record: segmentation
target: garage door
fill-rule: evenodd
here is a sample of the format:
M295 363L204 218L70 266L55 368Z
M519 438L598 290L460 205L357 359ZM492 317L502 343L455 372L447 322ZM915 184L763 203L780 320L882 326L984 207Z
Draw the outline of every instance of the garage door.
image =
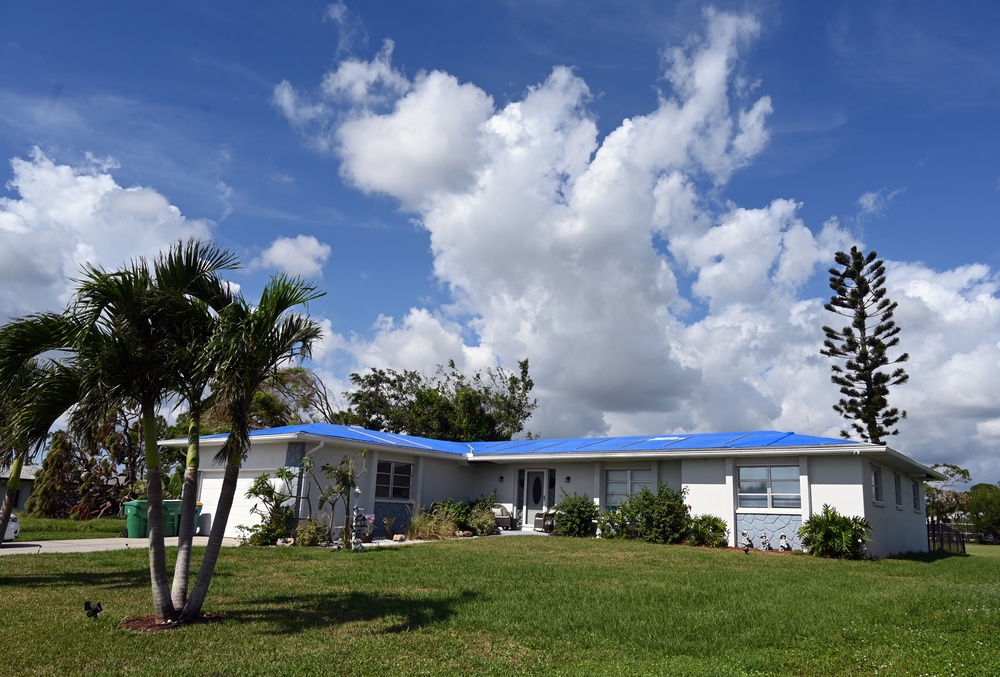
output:
M251 508L257 503L257 499L249 499L244 496L254 481L254 477L239 477L233 503L226 527L225 536L235 538L241 535L237 528L241 525L250 527L259 524L262 520L260 515L251 512ZM223 480L222 474L210 474L206 473L202 476L200 496L200 501L203 505L201 520L199 526L199 535L209 535L215 515Z

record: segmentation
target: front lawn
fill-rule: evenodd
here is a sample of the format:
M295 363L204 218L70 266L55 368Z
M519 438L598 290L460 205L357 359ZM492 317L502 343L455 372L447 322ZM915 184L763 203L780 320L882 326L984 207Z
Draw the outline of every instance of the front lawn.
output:
M83 521L67 519L37 518L18 514L21 530L18 541L36 541L82 539L118 537L126 524L125 518L112 517Z
M20 555L0 558L0 646L18 647L4 659L8 674L286 674L413 675L418 674L717 675L991 674L999 651L1000 558L974 555L856 562L821 560L804 556L562 538L496 537L371 550L363 554L298 548L226 549L222 554L206 611L220 614L224 621L146 635L117 628L121 620L151 612L147 552L135 550L68 555ZM100 601L106 610L95 622L85 618L83 601Z

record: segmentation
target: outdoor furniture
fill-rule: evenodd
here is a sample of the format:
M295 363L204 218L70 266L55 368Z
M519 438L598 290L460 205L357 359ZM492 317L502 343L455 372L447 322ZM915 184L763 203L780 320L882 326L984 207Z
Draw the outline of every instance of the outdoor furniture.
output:
M534 530L549 533L553 532L554 526L554 520L555 510L551 508L548 510L537 514L534 519Z
M508 509L501 504L495 503L491 509L493 513L496 525L499 529L510 530L514 529L514 517Z

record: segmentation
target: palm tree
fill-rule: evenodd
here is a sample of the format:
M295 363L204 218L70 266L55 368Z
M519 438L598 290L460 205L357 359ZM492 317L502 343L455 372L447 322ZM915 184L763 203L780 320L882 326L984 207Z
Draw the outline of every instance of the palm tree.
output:
M309 356L313 342L321 337L321 327L310 318L291 313L292 308L322 296L313 285L296 278L280 275L273 278L264 289L259 304L253 308L241 297L221 311L218 331L213 338L208 353L216 369L213 388L231 431L216 459L226 462L224 478L208 544L197 578L181 614L181 620L195 619L200 613L214 573L236 489L241 462L250 445L251 408L255 392L280 366L298 357Z
M70 367L50 358L38 358L42 354L64 342L59 337L67 337L68 324L62 316L47 314L17 320L0 329L0 444L0 467L10 467L6 496L0 511L0 534L5 533L13 507L14 497L19 487L22 466L43 444L53 423L74 404L79 390L78 374Z
M157 260L152 270L145 259L135 259L128 268L110 273L91 267L86 268L71 311L81 328L75 339L82 376L80 403L74 413L74 423L86 430L113 408L127 402L140 405L147 479L150 570L154 609L158 622L174 621L177 612L168 582L164 542L162 470L157 442L156 411L169 393L180 390L184 396L199 399L211 368L203 354L214 326L209 309L223 310L233 301L227 286L217 276L218 271L237 267L236 257L212 244L191 241L174 245L168 253ZM190 558L196 483L190 484L182 494L189 508L182 516L185 543L183 556L175 574L181 604L186 590ZM187 460L196 479L197 449ZM177 375L189 377L185 383Z
M236 256L212 243L203 243L192 240L185 243L178 243L156 260L154 267L157 291L164 296L161 301L165 307L171 307L169 314L175 320L171 348L176 369L176 380L172 387L187 403L189 411L188 443L182 492L181 519L178 532L178 550L171 593L174 609L181 609L186 601L194 533L200 459L199 446L201 418L206 406L204 396L214 372L214 366L208 356L208 345L218 326L218 313L236 300L230 286L218 276L219 271L235 269L240 265Z
M128 268L110 273L90 266L86 268L70 310L80 327L74 341L81 373L81 398L71 420L79 430L93 430L95 422L103 421L109 411L128 402L139 405L147 478L150 572L154 612L159 623L172 620L175 614L169 591L163 534L164 528L162 507L163 491L156 430L156 411L173 381L174 372L169 333L172 325L153 290L154 279L145 260L136 258Z

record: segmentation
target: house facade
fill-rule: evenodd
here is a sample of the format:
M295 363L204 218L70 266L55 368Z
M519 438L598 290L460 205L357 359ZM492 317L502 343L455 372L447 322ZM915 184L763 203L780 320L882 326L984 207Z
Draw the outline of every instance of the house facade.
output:
M18 484L18 489L14 498L13 512L22 512L27 501L32 491L36 474L41 470L41 466L29 465L22 466ZM5 501L10 468L0 470L0 502Z
M873 527L869 553L874 556L927 550L923 481L941 479L937 473L887 446L773 431L459 443L366 430L361 428L319 423L253 431L252 447L243 466L226 536L239 536L238 525L251 526L261 521L245 491L256 476L285 467L297 470L295 510L300 517L318 514L317 498L325 481L319 469L323 464L337 465L346 456L354 458L356 469L365 468L358 481L357 504L381 526L383 517L394 517L399 531L413 511L450 498L461 501L492 494L530 530L537 515L551 508L565 495L586 494L602 509L613 509L645 486L655 491L660 483L684 492L693 515L712 514L727 521L731 546L740 545L744 531L757 547L764 536L775 550L780 543L801 550L797 532L802 523L828 503L844 515L864 516ZM200 470L201 533L208 533L222 483L223 468L207 467ZM203 459L225 442L225 436L202 437ZM301 458L312 455L318 481L301 472ZM342 506L334 522L343 523ZM185 442L175 439L164 444L179 445Z

